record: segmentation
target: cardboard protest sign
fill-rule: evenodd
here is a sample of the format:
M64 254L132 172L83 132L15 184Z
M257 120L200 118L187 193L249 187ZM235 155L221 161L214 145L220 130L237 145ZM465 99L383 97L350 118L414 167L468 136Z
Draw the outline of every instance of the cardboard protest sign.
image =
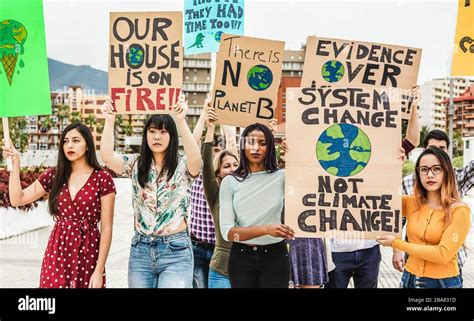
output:
M390 87L402 88L405 92L410 92L411 88L416 85L421 57L421 49L381 44L335 39L315 37L309 37L306 48L305 61L301 87L322 86L353 87L363 86ZM403 119L409 119L409 109L402 115Z
M458 11L455 44L455 48L452 60L452 76L474 76L474 1L466 0L458 0Z
M392 102L385 91L378 88L363 87L353 88L327 88L287 88L287 121L286 126L289 151L286 157L286 186L285 223L294 229L297 237L307 237L372 239L378 235L390 234L399 236L401 232L401 197L399 193L402 175L400 155L401 125L399 102Z
M184 32L185 54L193 54L217 52L219 48L219 44L223 33L227 33L237 35L244 35L244 0L229 0L225 1L215 0L184 0Z
M51 114L51 107L48 68L42 0L1 0L0 6L0 117L8 117Z
M267 124L274 116L277 100L278 89L281 77L284 51L284 42L271 40L223 34L219 51L217 55L216 71L213 92L213 105L216 110L219 123L224 124L243 127L256 122Z
M183 55L182 48L182 12L123 12L110 14L109 88L110 95L117 113L124 114L139 114L170 113L180 94L182 82Z

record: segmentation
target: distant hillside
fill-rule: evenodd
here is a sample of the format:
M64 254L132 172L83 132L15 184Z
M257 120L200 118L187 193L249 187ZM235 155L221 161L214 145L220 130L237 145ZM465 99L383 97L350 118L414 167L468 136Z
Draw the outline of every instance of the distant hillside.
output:
M97 94L103 94L107 93L108 87L108 76L107 72L95 69L87 65L76 66L64 63L48 58L50 85L51 92L72 85L79 85L86 89L94 89Z

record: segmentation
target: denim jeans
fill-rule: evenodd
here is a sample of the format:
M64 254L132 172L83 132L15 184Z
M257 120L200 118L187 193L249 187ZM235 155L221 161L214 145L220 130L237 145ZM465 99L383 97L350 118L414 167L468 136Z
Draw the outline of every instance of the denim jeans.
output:
M425 277L418 277L405 270L403 273L400 285L401 288L462 288L462 282L460 276L456 276L452 277L437 279Z
M290 279L290 266L286 242L283 241L278 243L266 245L261 245L251 246L236 242L233 242L230 253L229 262L229 277L232 288L288 288Z
M206 246L195 241L192 241L192 245L194 258L193 285L194 288L207 288L208 286L209 265L210 265L211 258L213 254L213 249L209 248L206 248Z
M329 273L329 281L325 286L325 288L347 288L351 277L353 278L355 288L377 288L378 278L381 259L380 247L377 245L371 248L359 250L351 252L332 252L332 258L335 265L335 269Z
M231 286L229 278L222 274L210 268L209 270L208 283L209 288L231 288Z
M193 253L191 249L191 242L187 231L183 231L175 234L155 237L147 236L136 233L133 238L130 253L128 272L128 284L130 288L192 288L193 272Z

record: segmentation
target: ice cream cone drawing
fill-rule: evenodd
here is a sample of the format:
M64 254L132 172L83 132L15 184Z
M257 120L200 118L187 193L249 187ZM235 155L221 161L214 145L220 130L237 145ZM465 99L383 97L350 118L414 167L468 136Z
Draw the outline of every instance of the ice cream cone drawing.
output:
M17 61L20 55L24 54L24 44L27 38L27 31L23 24L14 20L5 20L0 23L0 58L5 74L11 87L15 69L17 65ZM23 67L23 62L21 62L19 67Z

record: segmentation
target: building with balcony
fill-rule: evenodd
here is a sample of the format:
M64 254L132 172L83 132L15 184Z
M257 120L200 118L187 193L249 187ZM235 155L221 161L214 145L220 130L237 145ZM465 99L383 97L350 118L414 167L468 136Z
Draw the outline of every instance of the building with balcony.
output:
M444 78L440 79L434 79L421 85L421 99L419 108L420 126L426 126L432 129L437 129L446 130L447 117L446 116L446 105L442 102L449 100L450 90L450 82L449 78ZM454 98L460 97L474 82L474 79L466 77L457 77L453 79L453 94Z
M453 126L453 130L462 129L462 135L464 138L469 137L474 137L474 82L466 91L456 98L454 98L454 109ZM442 101L446 109L446 114L449 107L449 99ZM449 119L446 119L446 128L449 128Z

